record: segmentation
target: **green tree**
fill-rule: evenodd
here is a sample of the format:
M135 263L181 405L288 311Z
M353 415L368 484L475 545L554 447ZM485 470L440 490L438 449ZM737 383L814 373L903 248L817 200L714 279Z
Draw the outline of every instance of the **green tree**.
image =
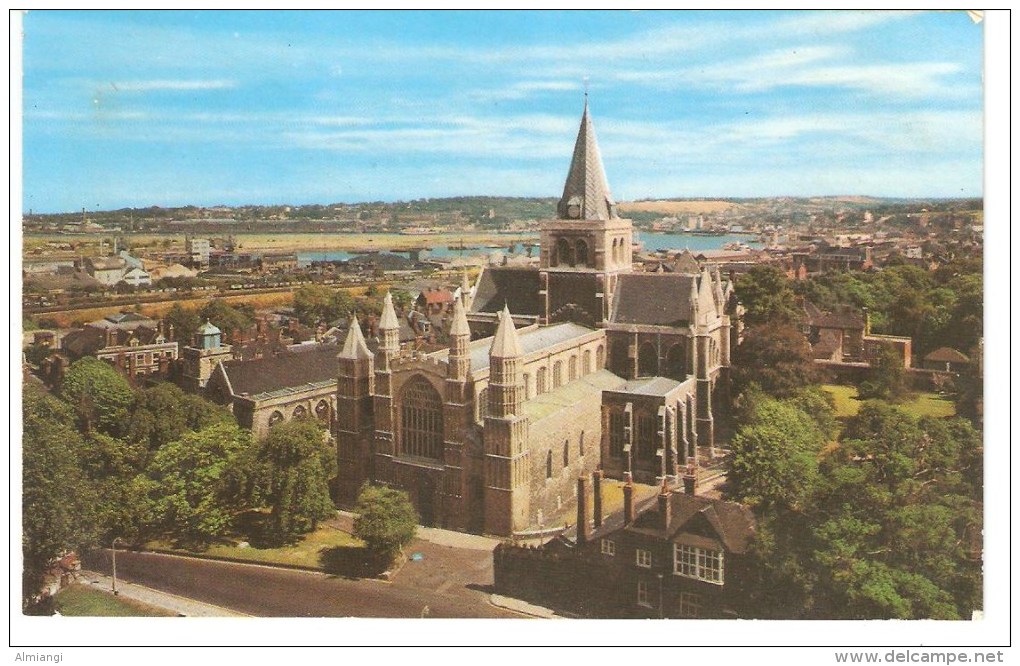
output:
M134 393L127 380L110 365L93 357L85 357L71 364L64 376L61 388L61 396L75 411L82 431L87 435L95 429L108 434L119 435L123 429L128 416L128 410L134 399Z
M802 508L814 489L818 474L818 455L827 438L814 419L791 402L759 397L751 409L752 416L733 438L731 464L728 478L730 494L733 498L764 511L780 508L791 509Z
M126 431L127 437L133 442L141 442L150 450L155 450L167 443L177 439L187 431L199 430L213 424L229 422L233 419L225 409L197 395L188 394L172 383L163 382L139 392L132 407Z
M381 558L393 559L414 537L419 517L405 492L386 487L366 484L360 490L355 510L358 515L354 524L354 534L366 543L367 548Z
M148 466L145 475L136 479L139 489L147 497L144 512L150 516L153 528L187 543L206 543L225 534L235 513L246 507L232 491L233 487L228 481L231 470L245 461L244 453L252 446L250 433L231 423L219 423L198 431L186 433L178 440L165 444L156 452Z
M74 417L66 406L34 384L25 384L23 396L22 481L22 544L23 564L22 595L23 609L28 613L37 612L35 601L50 561L69 551L82 549L95 544L97 529L94 511L94 491L81 468L82 438L73 426Z
M295 314L303 324L313 326L320 321L328 319L332 294L330 288L320 285L310 284L298 287L294 292L293 305Z
M797 321L797 312L794 292L790 281L780 269L770 266L755 266L751 270L737 278L736 287L737 297L746 309L744 319L748 326L756 326L766 324L791 324Z
M200 321L208 320L220 329L225 337L229 336L239 331L244 331L255 324L255 309L250 303L228 303L220 299L211 299L199 312Z
M164 324L172 328L174 339L178 341L180 346L187 346L193 344L195 334L202 323L198 313L193 309L185 308L179 303L175 303L163 316Z
M903 358L892 345L881 345L871 363L871 370L870 379L862 383L859 388L859 395L861 399L881 398L891 401L901 401L908 393L907 380Z
M318 421L311 419L300 419L274 426L260 445L256 461L267 469L262 476L266 485L259 496L272 507L271 520L272 524L271 537L284 542L293 536L316 529L319 521L336 514L329 495L329 480L336 475L335 449L328 444L323 430Z
M818 382L822 376L819 367L814 363L810 345L802 333L791 326L782 325L774 326L761 325L745 331L743 342L736 349L733 356L733 386L735 394L739 395L754 384L769 394L779 397L791 396L804 387Z

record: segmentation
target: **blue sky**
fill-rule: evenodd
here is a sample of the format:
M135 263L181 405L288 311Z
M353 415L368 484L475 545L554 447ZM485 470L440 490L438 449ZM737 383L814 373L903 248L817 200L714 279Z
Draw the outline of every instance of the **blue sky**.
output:
M465 195L559 196L568 165L588 77L591 106L611 188L617 199L684 197L864 194L882 196L980 196L982 192L982 27L960 12L192 12L98 12L32 11L23 20L23 208L43 212L140 206L331 203Z

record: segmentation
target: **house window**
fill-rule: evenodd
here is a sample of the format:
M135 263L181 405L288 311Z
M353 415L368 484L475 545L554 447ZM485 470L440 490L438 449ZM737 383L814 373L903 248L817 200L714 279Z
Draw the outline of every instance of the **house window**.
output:
M592 371L592 355L590 349L586 349L583 353L583 363L582 370L584 375L590 374Z
M636 549L636 565L640 567L649 568L652 566L652 555L651 551L642 549Z
M544 394L547 390L547 370L544 366L537 370L536 379L536 395Z
M579 457L584 457L584 449L585 431L581 431L579 438Z
M723 554L721 551L711 550L684 545L674 544L674 574L720 585L724 584Z
M557 388L562 385L562 361L556 361L553 366L553 389Z
M650 607L651 605L649 598L648 582L644 580L639 580L637 584L637 604L641 606Z
M568 467L569 463L569 440L565 440L563 447L563 466L564 468Z
M608 556L615 556L616 549L615 546L615 542L609 539L601 539L601 553Z
M701 595L689 592L681 592L678 599L677 614L680 618L698 618L702 616L702 604Z
M577 356L571 356L568 363L568 381L574 381L577 377Z
M553 469L552 452L550 449L547 453L546 468L546 478L551 480L553 473Z

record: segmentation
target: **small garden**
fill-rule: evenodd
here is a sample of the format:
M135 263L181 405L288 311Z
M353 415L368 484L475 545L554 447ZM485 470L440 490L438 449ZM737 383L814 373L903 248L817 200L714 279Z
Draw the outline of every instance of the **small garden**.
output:
M174 613L138 601L117 596L105 591L95 589L83 584L73 584L62 589L54 598L54 608L61 616L90 617L176 617Z

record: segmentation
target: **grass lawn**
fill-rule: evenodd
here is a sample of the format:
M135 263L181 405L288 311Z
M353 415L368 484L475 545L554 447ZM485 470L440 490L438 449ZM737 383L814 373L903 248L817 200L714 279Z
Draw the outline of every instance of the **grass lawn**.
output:
M127 598L116 596L110 593L92 588L84 584L74 584L63 589L55 597L56 608L62 616L99 617L175 617L176 614Z
M923 416L946 417L956 416L955 406L951 401L929 392L917 392L911 399L895 406L917 417ZM862 403L857 397L858 393L856 387L840 385L824 385L822 388L834 396L836 416L840 419L856 415Z
M327 525L322 525L315 531L307 534L294 544L276 548L240 547L236 545L214 545L196 554L238 559L258 563L296 565L320 568L320 552L336 548L361 547L363 543L346 532ZM193 552L174 547L164 542L150 542L148 546L183 553Z

